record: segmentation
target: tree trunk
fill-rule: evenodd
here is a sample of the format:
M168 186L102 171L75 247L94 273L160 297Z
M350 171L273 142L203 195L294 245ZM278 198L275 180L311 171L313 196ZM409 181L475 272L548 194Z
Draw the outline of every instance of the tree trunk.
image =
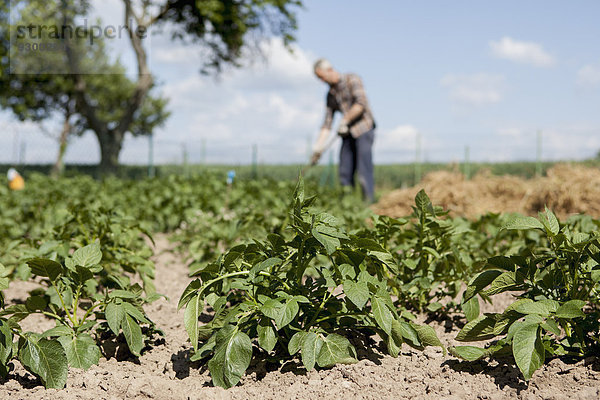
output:
M99 176L115 175L118 171L119 163L119 155L122 147L124 136L123 132L114 131L110 131L105 134L97 134L101 151L101 160L99 166Z
M68 142L68 138L71 131L70 118L70 113L65 113L65 119L59 140L59 150L56 161L51 171L51 177L56 178L60 177L64 171L64 156L66 152Z

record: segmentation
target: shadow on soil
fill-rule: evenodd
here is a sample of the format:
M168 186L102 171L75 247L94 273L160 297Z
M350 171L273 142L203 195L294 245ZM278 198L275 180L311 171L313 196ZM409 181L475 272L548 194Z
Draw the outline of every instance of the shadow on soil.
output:
M444 327L445 333L449 333L457 330L461 330L465 325L466 322L464 316L457 314L451 315L435 313L435 314L428 315L427 319L425 321L426 324L431 324L429 323L435 322Z
M290 372L298 376L305 376L307 372L298 355L292 360L282 362L274 356L263 351L257 352L255 347L255 352L250 365L245 374L255 380L260 381L265 378L268 373L278 371L282 373ZM189 361L193 354L191 349L183 349L171 356L171 361L173 370L177 379L184 379L190 376L190 371L193 369L197 370L202 376L208 369L208 360L206 359L194 362ZM367 359L377 365L382 365L381 360L385 351L382 342L378 343L369 337L363 336L354 336L349 339L357 351L358 360ZM212 381L207 381L203 386L212 386ZM290 357L287 352L284 357Z
M497 365L492 366L484 361L473 361L473 362L457 360L448 360L441 364L445 365L458 372L465 372L471 375L476 375L485 374L492 378L496 384L501 389L507 386L517 390L517 394L528 388L527 383L522 379L521 374L517 366L513 364L499 360Z

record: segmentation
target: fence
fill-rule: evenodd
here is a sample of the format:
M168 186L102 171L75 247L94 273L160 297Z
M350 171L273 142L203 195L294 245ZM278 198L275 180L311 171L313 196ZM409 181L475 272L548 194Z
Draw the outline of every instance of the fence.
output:
M296 177L310 156L313 138L307 137L276 143L251 143L243 137L237 143L216 138L173 140L161 136L157 138L148 137L126 138L120 160L125 164L123 175L132 177L151 176L170 173L195 173L208 166L220 172L234 167L241 172L237 176L269 176L274 178L289 179ZM405 185L420 181L423 175L432 169L449 168L459 168L468 178L484 165L498 173L509 172L526 176L541 175L552 162L554 152L546 150L544 133L540 131L528 135L526 145L507 142L492 145L482 140L466 145L456 143L449 146L427 141L427 137L417 133L402 144L386 146L385 137L382 143L375 142L374 155L378 183L387 186ZM0 164L24 167L29 171L46 172L56 156L58 143L40 134L16 131L12 136L4 136L0 143L6 150L0 153ZM67 151L66 162L73 166L68 170L94 174L100 157L97 141L93 135L89 134L81 138L74 138ZM322 159L321 166L312 170L312 174L319 174L322 182L329 184L335 180L338 142ZM485 155L506 156L524 161L520 163L503 163L493 159L491 164L484 162ZM578 159L591 159L596 157L596 149L588 144L583 144L586 148L582 149ZM550 144L574 142L566 135L557 138L555 133ZM404 164L389 167L380 164Z

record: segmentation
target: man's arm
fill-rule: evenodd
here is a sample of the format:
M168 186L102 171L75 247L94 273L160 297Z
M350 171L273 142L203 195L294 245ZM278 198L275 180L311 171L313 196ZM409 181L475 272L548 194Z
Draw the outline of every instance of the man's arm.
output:
M343 117L341 121L341 122L346 124L348 125L350 124L361 116L365 110L364 106L358 103L354 103L350 109Z
M317 141L313 147L313 153L311 157L311 164L314 165L318 162L325 148L331 129L333 121L334 107L333 101L334 101L332 94L328 94L326 102L326 112L324 120Z
M363 114L366 109L367 103L367 99L363 84L361 79L356 75L350 75L349 79L350 89L353 99L353 104L348 112L344 116L342 120L345 124L350 124L357 119Z
M330 133L330 129L324 128L323 127L320 131L317 141L313 147L313 151L316 152L322 153L325 149L326 144Z

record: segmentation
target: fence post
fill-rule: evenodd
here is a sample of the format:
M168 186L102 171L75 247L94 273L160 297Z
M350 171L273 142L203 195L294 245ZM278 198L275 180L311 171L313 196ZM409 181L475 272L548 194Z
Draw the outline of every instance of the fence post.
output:
M258 162L258 148L257 144L253 144L252 151L252 179L256 179L258 176L257 166Z
M468 181L470 178L470 148L467 144L465 147L464 171L463 172L465 176L465 177Z
M415 159L414 178L415 182L414 183L415 185L419 183L421 180L422 171L421 160L421 137L420 133L416 132L416 152Z
M182 142L181 147L182 145L183 159L183 171L185 176L188 176L189 174L189 161L188 152L184 142Z
M148 177L150 178L154 178L155 176L154 155L154 143L153 138L154 134L150 132L149 139L149 144L148 165Z
M538 129L537 134L537 138L536 165L536 171L535 173L538 178L542 175L542 131Z

